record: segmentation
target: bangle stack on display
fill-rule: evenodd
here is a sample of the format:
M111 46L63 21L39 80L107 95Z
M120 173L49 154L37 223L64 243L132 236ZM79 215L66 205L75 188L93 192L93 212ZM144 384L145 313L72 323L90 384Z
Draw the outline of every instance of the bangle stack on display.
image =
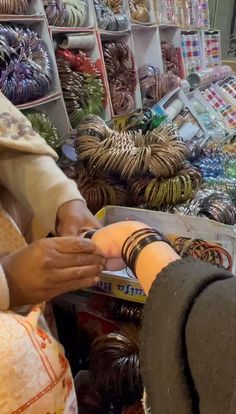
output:
M138 260L141 251L154 243L168 243L180 257L191 257L235 272L234 251L231 247L233 227L236 222L236 76L231 67L221 62L221 34L217 27L210 27L209 0L0 0L0 42L1 46L0 83L1 92L23 112L33 127L59 155L58 165L70 179L75 181L91 212L95 214L106 206L107 217L103 219L103 225L125 220L141 220L150 226L130 235L122 247L124 269L118 273L103 273L97 286L90 291L75 294L69 301L74 313L76 298L82 299L75 320L79 327L79 336L86 333L72 362L74 372L82 368L82 374L77 386L79 414L144 414L143 387L140 370L139 335L146 296L137 279ZM91 229L85 233L85 238L92 239L97 230ZM74 337L66 348L69 355ZM6 122L3 113L0 122Z
M102 115L104 108L103 104L105 97L105 92L101 74L95 63L81 50L76 50L58 49L56 52L57 62L59 75L61 82L62 90L71 124L73 128L77 128L84 117L91 112L97 115Z
M126 198L126 204L136 206L137 199L140 205L146 205L154 210L169 204L176 204L182 201L187 201L201 185L201 175L197 169L187 163L189 153L187 145L182 142L174 126L170 123L166 123L145 133L133 131L119 133L107 127L104 121L97 117L89 117L80 124L75 146L78 157L78 168L77 173L79 188L85 197L91 210L101 208L113 198L113 201ZM86 197L89 190L89 185L93 188L89 191L97 198ZM80 172L83 164L84 173ZM125 189L129 189L128 194Z
M79 0L72 2L64 0L43 0L46 14L48 21L51 26L72 27L84 27L88 17L89 10L88 5L88 0Z

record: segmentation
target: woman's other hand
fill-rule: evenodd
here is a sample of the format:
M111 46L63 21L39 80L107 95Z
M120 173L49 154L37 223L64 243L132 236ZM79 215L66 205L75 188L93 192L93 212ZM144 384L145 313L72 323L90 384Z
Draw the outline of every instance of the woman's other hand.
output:
M93 228L100 228L101 226L99 222L95 216L91 213L84 202L80 200L74 200L66 203L62 205L59 209L57 214L56 231L58 236L77 236L79 235L88 229Z
M125 222L120 222L110 225L99 230L93 235L92 240L101 250L104 256L107 260L106 269L111 271L123 269L126 265L121 258L123 243L136 231L148 227L150 227L142 223L133 221L129 221ZM156 241L145 246L140 252L137 258L135 273L146 294L148 294L150 288L153 282L161 271L165 267L170 263L179 259L181 259L170 246L165 241Z
M140 222L132 221L122 221L107 226L100 229L93 235L92 240L100 249L107 260L106 265L106 269L111 271L115 271L120 270L126 267L126 265L122 259L122 248L124 243L131 234L136 231L140 229L150 227Z
M57 238L45 239L38 241L13 254L8 255L0 260L8 281L10 296L10 306L18 306L26 304L31 304L49 300L63 293L89 287L97 282L105 264L105 260L101 251L92 241L78 238L79 237L65 237L63 238Z

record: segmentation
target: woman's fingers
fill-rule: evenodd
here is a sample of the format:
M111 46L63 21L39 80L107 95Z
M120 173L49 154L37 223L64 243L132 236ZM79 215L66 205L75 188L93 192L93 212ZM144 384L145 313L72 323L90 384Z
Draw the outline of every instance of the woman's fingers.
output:
M83 281L87 279L93 279L99 277L104 268L103 266L96 264L98 265L92 265L77 267L68 268L64 269L59 269L52 278L51 280L52 284L56 283L58 284L58 288L60 289L60 285L71 282L73 282L71 283Z
M56 296L64 293L78 290L87 288L97 284L99 280L99 275L97 275L93 277L83 278L75 280L71 280L67 282L60 284L60 291L59 288L58 290L59 286L56 288L55 293L53 296Z
M49 240L53 241L55 249L58 253L67 254L85 253L90 254L94 253L95 254L102 255L101 250L90 240L77 237L62 237L64 238L59 238L49 239Z
M48 267L59 269L73 268L83 266L87 266L98 265L105 266L106 260L101 256L93 253L91 254L86 253L70 254L63 254L59 253L54 255L56 256L48 263Z

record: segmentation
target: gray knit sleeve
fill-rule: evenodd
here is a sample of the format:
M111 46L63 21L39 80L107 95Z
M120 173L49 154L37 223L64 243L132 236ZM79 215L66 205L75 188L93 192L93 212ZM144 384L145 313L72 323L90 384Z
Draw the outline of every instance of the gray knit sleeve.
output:
M209 264L188 258L170 264L158 275L150 291L144 311L141 347L141 361L143 378L152 414L193 414L198 413L194 408L198 403L198 396L195 389L190 367L188 363L185 333L188 318L194 303L204 290L214 282L233 278L232 274Z

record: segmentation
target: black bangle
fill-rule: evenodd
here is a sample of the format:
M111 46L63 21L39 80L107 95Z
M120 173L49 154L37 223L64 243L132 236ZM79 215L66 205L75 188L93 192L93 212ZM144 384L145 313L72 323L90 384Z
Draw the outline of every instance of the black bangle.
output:
M165 242L171 246L172 247L170 242L169 241L162 233L155 229L147 228L142 228L144 229L140 229L131 234L128 238L124 243L122 249L122 257L125 263L129 260L128 258L128 254L129 250L133 243L135 243L137 239L144 235L148 235L155 234L158 238L159 241L161 241Z
M122 249L122 257L125 262L127 261L127 254L131 246L136 240L142 236L151 234L156 233L156 231L155 229L147 228L142 228L132 233L124 243Z
M139 255L143 248L150 244L154 242L164 242L169 244L169 242L160 237L158 234L153 234L151 235L146 237L139 241L136 246L135 245L129 257L129 259L127 265L131 270L136 277L135 267L136 269L136 263Z
M98 229L90 229L85 233L84 238L88 239L92 239L93 235L97 232Z

